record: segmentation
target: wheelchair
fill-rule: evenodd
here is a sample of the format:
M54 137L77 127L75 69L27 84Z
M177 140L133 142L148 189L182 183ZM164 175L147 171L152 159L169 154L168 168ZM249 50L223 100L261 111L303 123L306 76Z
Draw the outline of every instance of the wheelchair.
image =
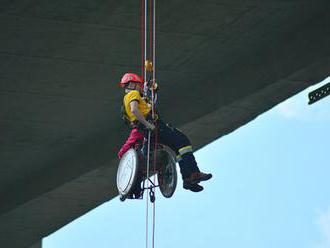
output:
M166 198L170 198L174 194L177 184L177 175L175 153L168 147L161 144L157 144L157 149L150 151L149 177L147 178L147 156L144 148L138 145L131 148L124 154L119 163L117 171L117 179L116 177L117 186L121 201L125 201L127 199L143 199L144 191L148 189L151 203L155 201L155 189L159 187L161 194ZM150 179L150 178L155 173L157 177L157 184ZM154 157L156 157L155 168L154 167ZM149 182L149 187L147 181L147 179Z

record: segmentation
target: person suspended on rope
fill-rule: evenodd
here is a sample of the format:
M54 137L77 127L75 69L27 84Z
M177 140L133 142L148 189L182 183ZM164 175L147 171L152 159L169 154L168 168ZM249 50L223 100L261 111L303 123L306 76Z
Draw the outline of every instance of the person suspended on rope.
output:
M158 113L154 121L152 118L151 107L143 97L143 93L144 83L138 75L134 73L125 73L118 85L125 90L125 93L123 101L123 110L124 114L130 123L132 128L130 135L118 154L119 158L133 145L137 142L141 141L143 136L148 137L148 129L157 134L159 143L166 145L172 149L176 153L183 181L183 188L195 192L199 192L203 190L203 187L198 183L211 179L212 174L201 172L194 157L191 143L187 136L177 129L160 119Z

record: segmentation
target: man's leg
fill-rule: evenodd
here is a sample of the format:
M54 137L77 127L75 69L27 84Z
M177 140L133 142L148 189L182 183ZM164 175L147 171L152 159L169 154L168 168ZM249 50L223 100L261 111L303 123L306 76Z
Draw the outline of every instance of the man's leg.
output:
M117 155L118 155L118 158L121 158L132 146L138 142L142 143L143 141L143 136L142 132L141 132L136 128L135 128L131 130L130 134L125 143L121 148Z
M160 142L167 145L177 153L178 162L180 167L180 171L182 175L183 180L185 189L189 189L196 192L203 190L203 187L197 184L201 181L204 181L209 179L213 176L210 174L201 173L197 165L197 163L193 154L193 150L190 142L186 135L185 135L177 129L169 125L164 123L163 121L159 120L157 124L159 134Z

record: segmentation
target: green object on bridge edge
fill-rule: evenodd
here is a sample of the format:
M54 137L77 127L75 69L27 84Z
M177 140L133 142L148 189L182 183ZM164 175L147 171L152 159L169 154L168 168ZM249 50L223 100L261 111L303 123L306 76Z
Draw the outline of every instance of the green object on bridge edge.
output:
M313 91L308 94L309 100L308 105L312 104L329 95L330 93L330 83L328 83L323 86Z

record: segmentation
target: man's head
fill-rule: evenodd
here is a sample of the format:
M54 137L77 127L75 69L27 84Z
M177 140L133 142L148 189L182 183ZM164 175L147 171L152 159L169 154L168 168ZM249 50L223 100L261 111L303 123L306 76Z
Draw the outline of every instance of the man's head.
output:
M133 90L135 90L142 91L143 89L144 84L142 79L136 74L132 73L126 73L122 78L120 84L119 82L119 86L122 88L125 88L126 91Z

